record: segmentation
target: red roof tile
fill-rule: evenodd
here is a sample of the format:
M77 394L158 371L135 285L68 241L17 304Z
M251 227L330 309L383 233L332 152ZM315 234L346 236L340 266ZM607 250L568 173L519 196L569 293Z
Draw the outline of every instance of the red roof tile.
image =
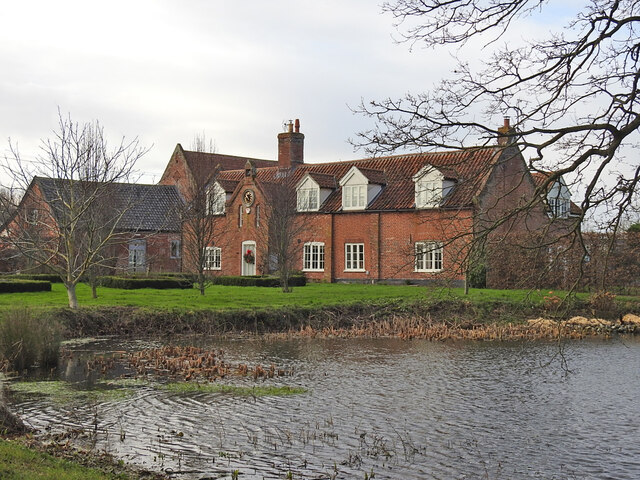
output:
M446 178L456 180L456 185L443 201L442 207L458 208L472 206L474 197L480 193L493 167L503 150L498 146L437 153L421 153L372 158L349 161L299 165L293 173L296 184L307 172L314 178L333 178L338 182L354 165L366 175L371 175L373 183L383 184L382 192L368 205L367 210L400 210L413 208L415 200L415 187L412 177L426 165L432 165L443 173ZM334 191L321 206L320 211L329 212L341 211L341 188L336 185ZM258 168L256 180L262 182L274 181L278 168ZM244 175L244 170L220 172L219 178L240 181Z
M381 185L386 185L386 180L384 171L367 168L358 167L358 170L368 179L370 183Z
M244 169L246 163L249 159L254 163L257 168L273 167L277 165L275 161L227 155L212 153L197 152L184 150L184 154L186 162L196 181L207 181L211 175L215 173L217 166L222 171Z
M334 189L338 187L337 179L332 175L315 172L306 172L319 186L321 188L329 188Z
M536 172L531 172L532 177L534 181L536 187L540 187L546 182L549 177L553 172L534 171Z

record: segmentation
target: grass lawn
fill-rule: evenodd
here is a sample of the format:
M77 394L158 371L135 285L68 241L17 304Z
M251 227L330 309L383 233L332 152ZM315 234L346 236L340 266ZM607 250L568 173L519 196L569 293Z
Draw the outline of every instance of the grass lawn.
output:
M206 309L223 310L273 308L290 306L305 307L337 305L341 304L382 302L390 300L407 300L461 298L480 304L498 301L537 304L552 292L547 291L471 289L469 296L464 296L461 288L443 288L403 285L323 284L310 284L304 287L293 288L293 292L285 294L278 288L255 287L209 286L204 297L195 289L190 290L172 289L164 290L150 289L128 290L105 288L98 288L98 299L91 298L91 290L83 284L77 286L77 296L81 307L117 306L132 306L156 309L175 309L188 311ZM64 307L68 305L66 291L63 284L52 284L52 292L16 293L0 294L0 309L17 307L46 308ZM639 297L619 297L620 300L639 302ZM562 292L553 292L554 295L563 296ZM580 297L587 298L589 294L579 294Z
M135 478L124 474L108 474L98 470L86 467L36 451L14 442L0 439L0 477L4 480L29 480L33 479L54 480L99 480L132 479Z

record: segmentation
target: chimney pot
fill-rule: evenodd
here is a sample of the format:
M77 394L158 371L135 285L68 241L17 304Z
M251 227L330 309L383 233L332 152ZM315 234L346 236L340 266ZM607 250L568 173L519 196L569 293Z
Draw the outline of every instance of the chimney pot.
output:
M278 167L282 169L294 168L298 165L303 164L304 134L300 133L300 123L299 119L295 119L295 132L294 129L294 122L290 119L287 125L287 131L283 133L278 134Z
M516 132L514 128L510 126L510 117L505 116L503 126L498 128L498 136L497 140L499 145L505 146L513 143L516 141L515 134Z

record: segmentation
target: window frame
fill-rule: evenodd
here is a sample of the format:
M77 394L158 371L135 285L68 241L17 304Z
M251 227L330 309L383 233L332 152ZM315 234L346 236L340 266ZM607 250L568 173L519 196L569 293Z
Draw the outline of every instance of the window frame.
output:
M226 201L226 193L222 187L221 188L216 181L207 187L205 194L205 209L207 215L220 215L225 213Z
M174 259L178 259L181 258L181 242L178 238L177 240L170 240L170 245L169 254L170 258ZM174 255L174 245L176 245L175 250L178 254Z
M313 187L300 188L297 193L297 211L302 212L319 211L320 195L320 188L311 186ZM313 206L311 201L312 196L316 203Z
M368 184L354 184L352 185L346 185L342 186L342 204L344 210L361 210L366 209L368 203L367 200L367 193ZM352 201L355 199L357 200L357 205Z
M325 268L325 242L306 242L303 247L302 271L309 272L323 272ZM314 261L314 254L317 255L317 259ZM317 266L314 268L314 262Z
M39 220L40 214L40 213L38 208L32 208L27 211L26 220L28 224L33 225L37 225Z
M364 243L345 243L345 249L344 272L365 272L365 264ZM354 259L352 255L357 255L358 258ZM357 247L357 251L353 251L354 247Z
M416 181L415 199L416 207L421 209L428 208L435 208L439 207L442 200L442 182L432 178L426 178L428 175L425 175ZM438 184L440 184L440 188L438 188Z
M444 268L444 246L442 242L434 241L417 241L414 246L414 271L417 272L434 273L441 272Z
M217 271L221 270L222 248L214 246L205 247L204 263L204 270L209 271Z
M552 217L559 218L566 218L569 216L570 208L570 201L565 198L561 197L549 198L549 206Z

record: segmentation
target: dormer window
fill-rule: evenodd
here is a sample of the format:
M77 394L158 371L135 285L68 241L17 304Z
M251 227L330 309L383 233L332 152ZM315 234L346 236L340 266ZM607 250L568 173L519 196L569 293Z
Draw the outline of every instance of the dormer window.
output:
M559 177L551 186L548 192L547 199L549 210L549 216L557 218L567 218L570 214L571 194L563 178Z
M366 184L360 185L347 185L343 187L343 207L346 209L363 209L367 206L366 199Z
M360 168L354 166L342 177L339 183L342 188L342 204L343 210L365 210L370 203L380 192L385 182L383 171Z
M323 203L336 188L336 183L335 178L331 175L323 174L315 172L309 172L304 176L296 186L297 198L297 211L301 212L318 211Z
M225 213L226 192L216 181L207 187L205 198L206 206L206 211L207 215L216 215Z
M297 193L297 209L299 212L308 211L317 211L319 206L319 187L310 186L305 188L300 188Z
M415 207L419 209L426 208L438 208L442 202L443 198L453 186L453 181L449 180L445 180L443 173L428 164L420 170L413 178L415 186Z
M561 218L565 218L569 215L570 207L570 203L568 200L561 198L549 198L549 204L551 216Z

